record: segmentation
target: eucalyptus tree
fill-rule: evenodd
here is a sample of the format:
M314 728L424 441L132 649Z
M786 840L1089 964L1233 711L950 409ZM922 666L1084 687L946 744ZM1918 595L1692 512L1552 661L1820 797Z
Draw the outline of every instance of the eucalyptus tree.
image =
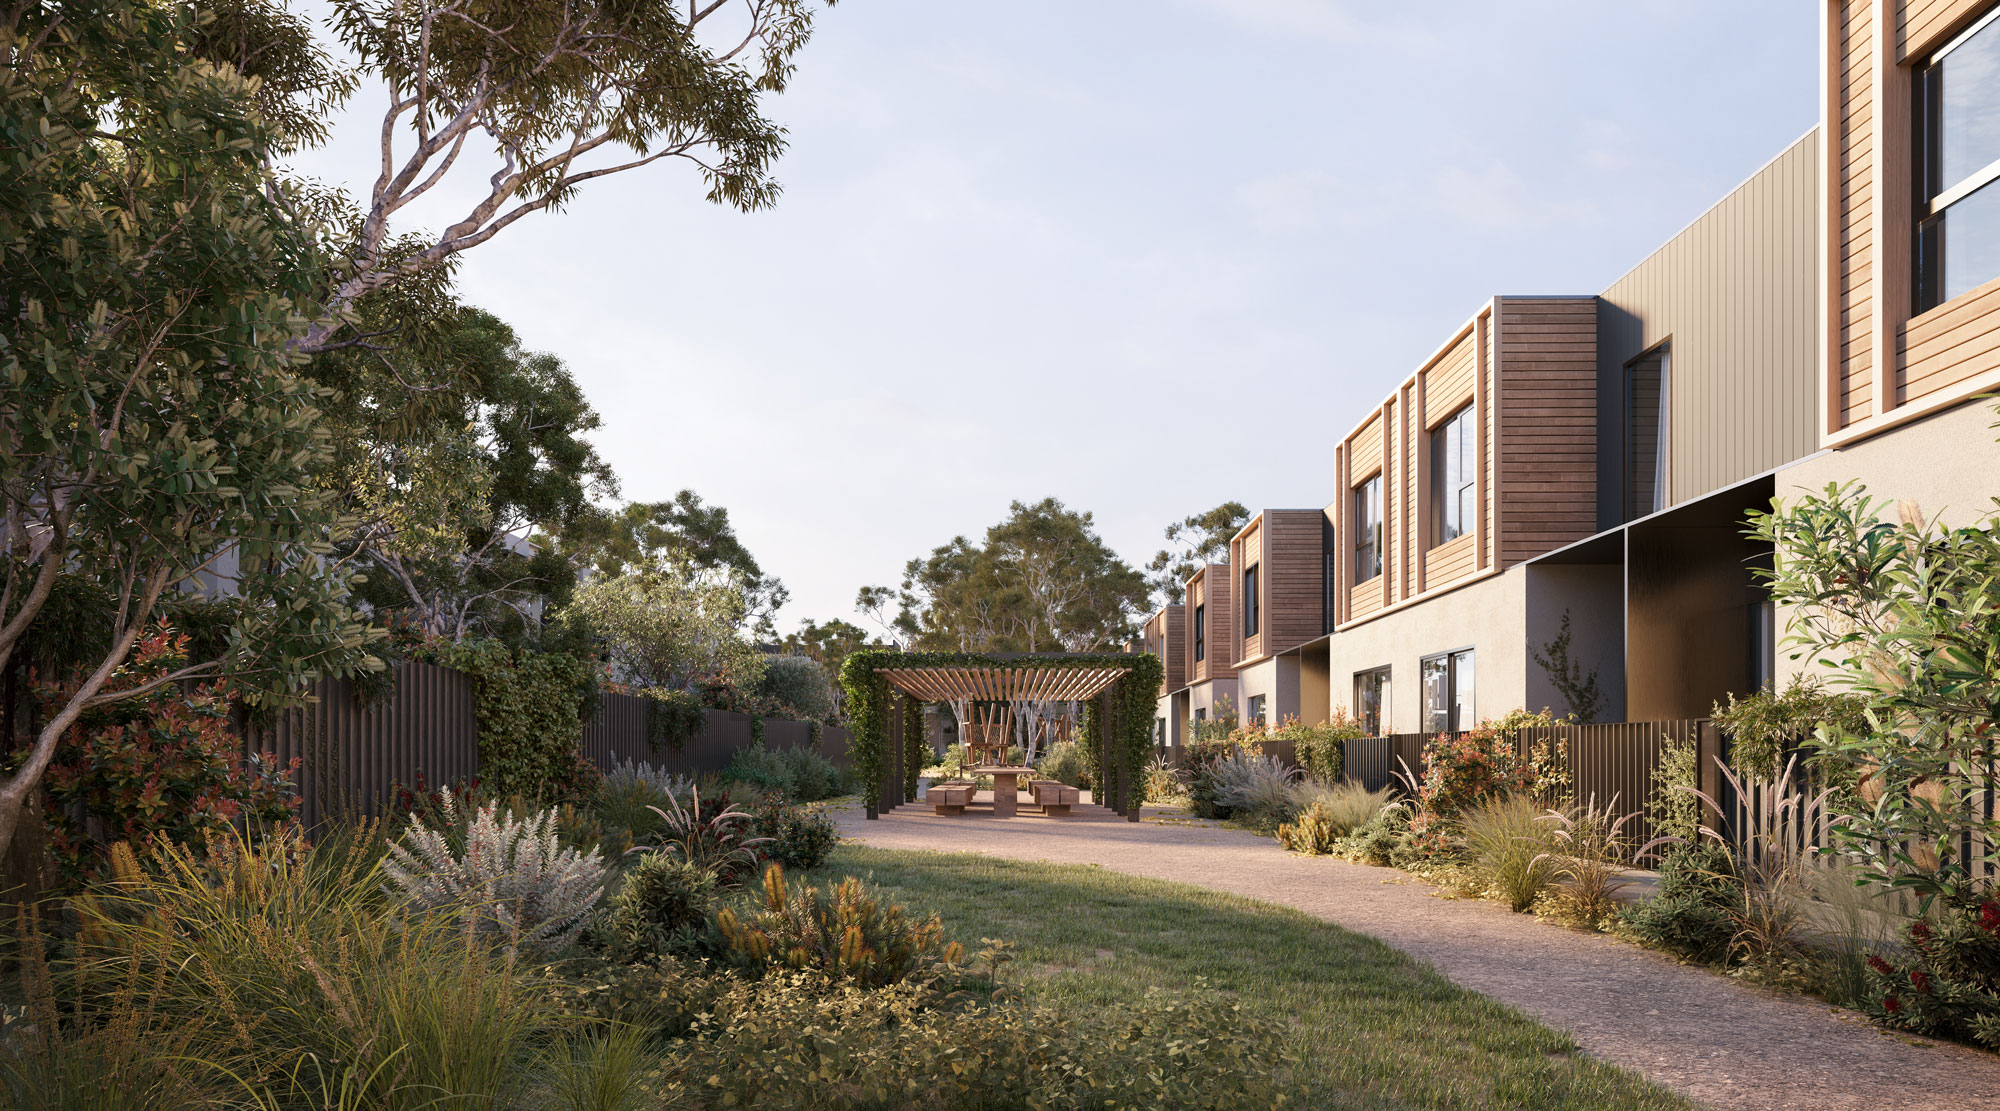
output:
M338 505L318 477L330 454L315 383L301 373L297 342L308 334L321 262L314 239L270 196L265 161L280 136L253 106L254 82L184 54L191 16L172 7L116 2L46 5L23 0L0 10L0 318L0 557L0 666L53 615L47 607L59 576L83 576L104 587L108 605L79 619L98 623L96 651L58 685L35 734L7 756L0 788L0 857L4 857L63 735L90 709L190 678L230 679L249 701L293 695L314 677L371 666L368 631L346 604L347 580L340 563L324 558L338 529ZM240 597L218 649L144 681L120 671L165 598L191 590L226 557L238 561Z
M1229 562L1229 545L1235 534L1250 519L1249 509L1241 503L1230 500L1204 512L1191 515L1166 527L1164 534L1171 547L1159 551L1146 567L1151 588L1167 604L1183 601L1186 581L1208 564Z

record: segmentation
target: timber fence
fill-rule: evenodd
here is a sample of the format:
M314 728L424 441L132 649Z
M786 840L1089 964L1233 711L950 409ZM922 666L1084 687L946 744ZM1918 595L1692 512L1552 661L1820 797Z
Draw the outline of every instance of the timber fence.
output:
M393 693L363 705L348 681L323 681L315 687L316 702L243 729L245 752L274 754L281 766L300 758L301 820L310 828L342 815L379 815L386 810L397 787L424 782L433 787L467 781L479 776L478 728L472 676L454 669L421 662L399 662ZM754 743L751 715L709 709L702 730L677 747L654 741L649 735L647 699L604 691L595 714L584 724L580 741L584 757L604 772L629 759L688 776L726 769L737 751ZM808 723L764 718L764 743L771 749L812 746ZM828 725L819 738L818 749L840 767L847 766L847 732Z

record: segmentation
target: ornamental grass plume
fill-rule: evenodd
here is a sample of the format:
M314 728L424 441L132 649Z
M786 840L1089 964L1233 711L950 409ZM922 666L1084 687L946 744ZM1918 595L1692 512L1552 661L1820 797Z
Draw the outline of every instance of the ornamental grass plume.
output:
M414 817L402 841L391 844L381 866L387 891L424 912L455 909L464 912L464 929L504 941L509 950L541 955L559 951L575 939L602 893L606 865L595 849L587 854L560 844L555 808L519 818L491 803L479 809L467 825L463 853L454 852L446 831L460 822L456 801L447 789L442 798L443 829L433 829Z

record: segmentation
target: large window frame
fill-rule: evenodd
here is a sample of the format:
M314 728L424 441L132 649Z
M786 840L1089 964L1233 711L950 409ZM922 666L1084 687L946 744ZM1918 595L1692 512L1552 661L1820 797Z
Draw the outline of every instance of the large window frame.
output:
M1242 591L1244 602L1244 615L1243 634L1246 638L1258 635L1259 627L1260 609L1258 603L1258 573L1259 565L1253 563L1242 572Z
M1476 719L1475 702L1476 670L1474 649L1470 646L1425 656L1420 661L1423 733L1461 733L1471 728Z
M1195 662L1202 662L1205 658L1205 651L1206 613L1205 602L1195 605L1192 623L1193 650Z
M1353 680L1355 718L1368 736L1382 736L1392 680L1392 667L1382 666L1354 673Z
M1371 581L1382 574L1385 533L1382 517L1382 474L1378 472L1353 488L1353 542L1355 583L1359 584Z
M1472 531L1477 515L1478 442L1475 404L1467 402L1430 431L1431 547L1440 546Z
M1263 694L1250 695L1246 702L1246 708L1249 724L1262 727L1266 724L1265 720L1267 700L1267 696Z
M1955 209L1962 219L1979 217L1987 221L1989 247L1981 254L2000 260L2000 187L1991 188L2000 178L2000 143L1979 154L1993 156L1982 165L1949 167L1945 161L1954 137L1946 128L1950 107L1945 97L1948 62L1955 53L1972 47L1961 57L1976 75L1981 67L1971 56L1983 52L1988 66L2000 61L2000 28L1991 26L2000 16L1998 5L1914 67L1911 102L1913 111L1914 247L1911 272L1913 313L1922 314L2000 277L2000 265L1989 266L1954 284L1949 267L1951 214ZM1995 96L1992 113L2000 117L2000 81L1990 90ZM1977 135L1979 128L1967 126L1964 132Z

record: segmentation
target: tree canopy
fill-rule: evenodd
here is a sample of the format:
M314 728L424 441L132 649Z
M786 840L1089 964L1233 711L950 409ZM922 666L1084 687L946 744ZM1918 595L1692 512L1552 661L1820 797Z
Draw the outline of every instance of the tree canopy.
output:
M1117 556L1096 532L1092 513L1072 511L1052 497L1035 503L1013 502L1008 518L989 528L981 545L961 536L907 564L898 597L900 607L895 623L914 649L987 652L1090 651L1114 647L1129 639L1149 595L1146 579ZM863 597L884 594L883 588L864 588Z
M1228 562L1230 540L1250 518L1250 512L1241 502L1229 501L1204 512L1189 516L1166 527L1163 534L1171 546L1158 552L1146 567L1148 582L1154 592L1169 605L1183 601L1186 581L1208 564Z

